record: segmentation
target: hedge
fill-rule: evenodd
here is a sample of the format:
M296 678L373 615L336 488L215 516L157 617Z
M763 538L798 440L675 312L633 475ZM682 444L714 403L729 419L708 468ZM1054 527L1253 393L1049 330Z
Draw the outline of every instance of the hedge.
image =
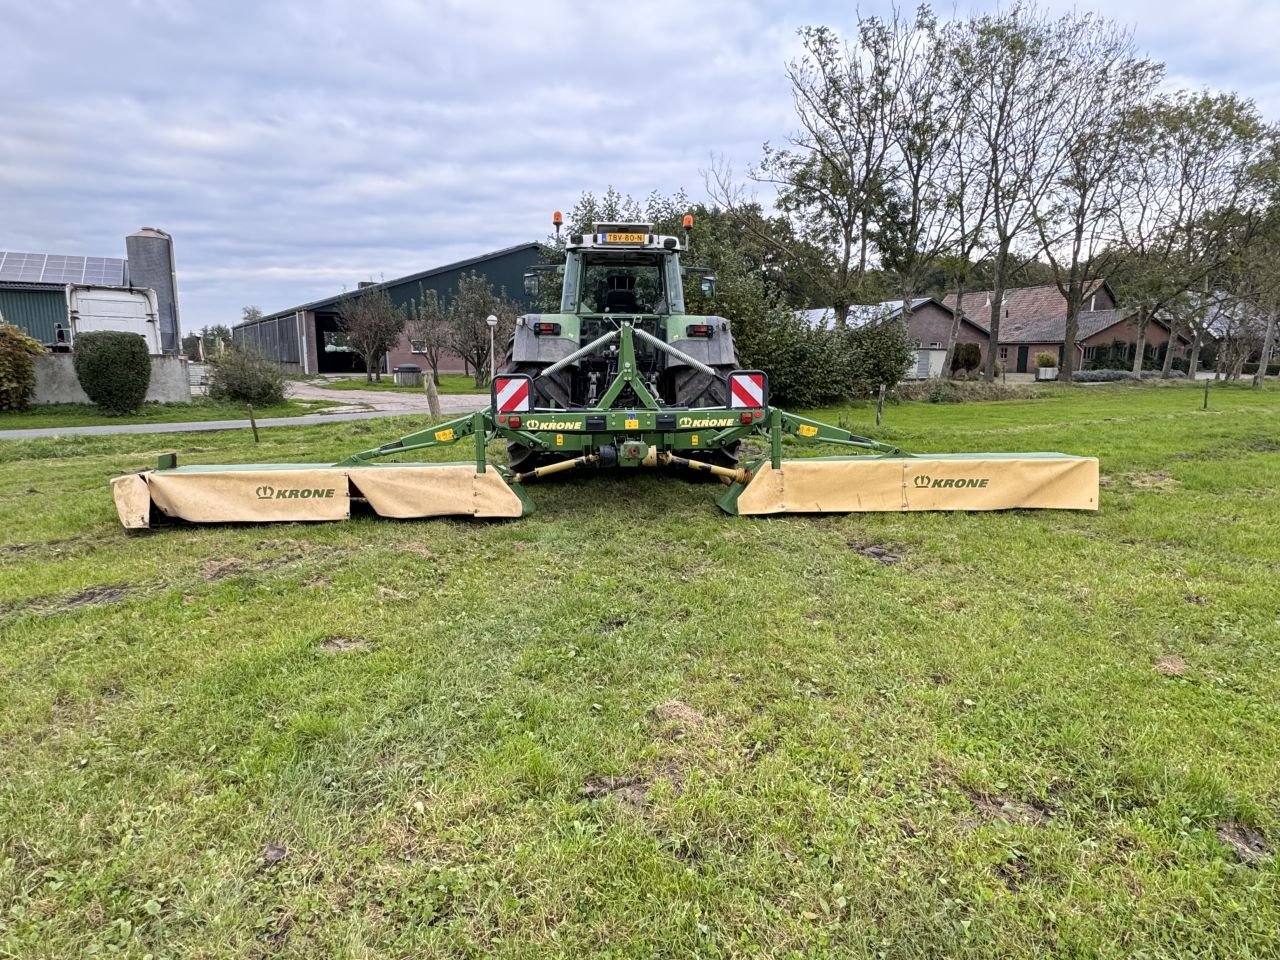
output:
M135 412L143 405L150 382L151 359L145 339L139 334L113 331L84 332L75 337L73 353L74 368L82 388L91 401L106 414L123 415Z

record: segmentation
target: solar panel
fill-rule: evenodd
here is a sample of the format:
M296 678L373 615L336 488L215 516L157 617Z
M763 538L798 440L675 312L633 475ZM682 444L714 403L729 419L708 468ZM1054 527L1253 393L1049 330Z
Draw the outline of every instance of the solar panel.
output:
M0 281L38 283L66 283L115 286L123 285L126 261L118 258L87 257L7 252L0 251Z

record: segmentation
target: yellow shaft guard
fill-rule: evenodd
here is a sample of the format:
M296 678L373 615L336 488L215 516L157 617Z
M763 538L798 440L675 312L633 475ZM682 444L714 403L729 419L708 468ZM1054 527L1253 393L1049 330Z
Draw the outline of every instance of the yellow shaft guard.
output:
M980 511L1027 508L1038 509L1098 510L1098 461L1094 458L1055 456L977 455L960 457L801 459L784 460L779 471L766 462L738 497L737 512L742 515L839 512Z

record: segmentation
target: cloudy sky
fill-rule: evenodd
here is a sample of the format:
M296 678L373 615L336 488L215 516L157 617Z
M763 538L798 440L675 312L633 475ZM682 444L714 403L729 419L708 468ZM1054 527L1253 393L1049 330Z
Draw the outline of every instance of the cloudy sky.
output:
M551 210L570 207L582 190L614 187L635 194L684 188L697 198L713 150L741 169L757 158L762 141L787 136L790 106L782 71L801 24L848 25L854 4L811 0L764 2L627 3L339 0L0 0L0 249L123 257L123 236L143 225L166 228L175 238L184 329L237 320L245 303L272 312L349 287L363 279L386 279L545 235ZM1274 0L1107 0L1107 15L1133 27L1140 47L1165 62L1175 83L1239 90L1280 122L1280 72L1273 69L1280 5ZM867 0L866 13L886 9L888 0ZM960 11L991 9L996 4L979 2Z

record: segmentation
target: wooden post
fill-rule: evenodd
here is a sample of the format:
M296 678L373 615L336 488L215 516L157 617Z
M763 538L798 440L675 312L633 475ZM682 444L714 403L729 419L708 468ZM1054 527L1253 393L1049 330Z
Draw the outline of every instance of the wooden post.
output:
M252 405L248 405L248 413L255 444L259 443L260 439L257 425L253 410Z
M425 374L425 391L428 401L430 415L433 417L441 417L441 412L438 390L434 381L434 374L429 366Z
M1209 407L1209 389L1211 381L1206 378L1204 388L1203 404L1202 409L1206 411Z
M883 416L884 403L886 394L886 387L883 383L879 386L876 411L876 424L878 428L881 425Z

